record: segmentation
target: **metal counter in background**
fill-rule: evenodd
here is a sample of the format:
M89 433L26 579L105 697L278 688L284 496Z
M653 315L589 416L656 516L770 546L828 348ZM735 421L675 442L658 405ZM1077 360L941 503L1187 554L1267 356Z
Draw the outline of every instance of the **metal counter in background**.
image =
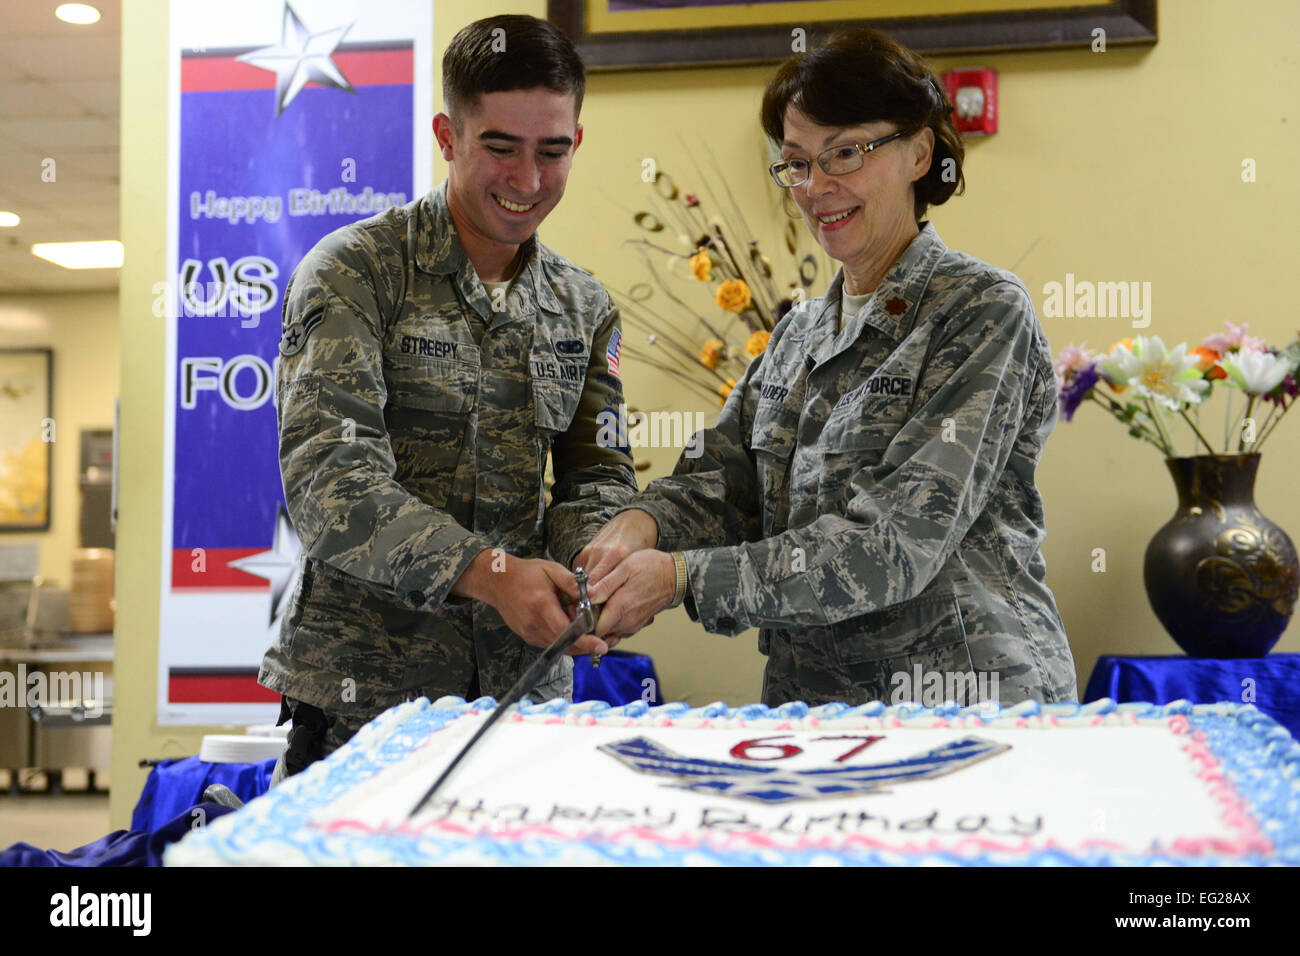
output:
M0 647L0 672L8 672L14 691L22 697L11 707L0 707L0 768L11 771L11 790L19 790L20 770L38 769L49 775L51 790L60 790L62 770L75 768L89 771L89 788L95 788L95 773L108 773L111 761L111 732L113 689L113 636L109 635L67 635L57 643L39 647ZM30 689L40 686L40 701L28 700Z
M33 724L32 765L48 772L58 772L70 768L84 768L92 774L89 785L92 790L95 785L94 774L108 771L111 764L112 704L110 699L105 701L60 701L55 705L31 708L28 713Z

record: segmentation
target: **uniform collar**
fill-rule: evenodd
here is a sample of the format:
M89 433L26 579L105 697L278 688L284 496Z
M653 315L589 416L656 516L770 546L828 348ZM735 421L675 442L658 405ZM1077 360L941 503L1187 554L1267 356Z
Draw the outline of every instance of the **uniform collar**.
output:
M842 266L837 272L824 297L820 308L810 312L810 322L806 329L809 354L820 364L842 351L859 338L865 325L870 325L897 343L902 341L915 325L916 310L937 264L947 249L931 222L921 223L918 234L894 263L871 296L855 315L843 317L840 334L834 334L835 318L841 307L844 278Z
M480 291L486 300L486 294L460 242L447 202L447 180L426 195L419 205L416 222L415 261L421 270L434 275L455 276L467 299L481 312L476 303L479 296L470 293ZM535 232L525 243L524 261L514 280L516 284L522 284L527 296L545 311L559 313L563 311L543 262L545 250Z

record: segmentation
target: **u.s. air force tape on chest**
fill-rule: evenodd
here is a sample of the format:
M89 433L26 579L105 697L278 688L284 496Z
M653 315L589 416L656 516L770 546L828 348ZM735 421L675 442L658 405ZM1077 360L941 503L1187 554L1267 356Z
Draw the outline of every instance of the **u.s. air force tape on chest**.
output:
M905 376L878 376L844 394L836 403L835 409L843 408L865 395L874 395L911 397L913 389L913 380Z
M296 318L283 329L279 348L282 355L293 355L302 350L311 332L323 322L325 315L325 306L316 306L300 318Z

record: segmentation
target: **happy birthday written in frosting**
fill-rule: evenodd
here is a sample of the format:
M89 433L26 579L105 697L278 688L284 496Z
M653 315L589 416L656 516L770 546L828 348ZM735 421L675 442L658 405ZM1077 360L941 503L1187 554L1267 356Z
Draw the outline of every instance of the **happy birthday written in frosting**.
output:
M630 808L600 804L589 807L556 804L532 806L515 803L489 807L482 801L454 799L436 802L425 819L486 827L501 825L563 827L568 823L599 827L664 830L689 828L719 834L745 833L806 835L831 833L850 834L917 833L977 834L1028 837L1040 834L1045 829L1042 815L955 813L936 810L903 818L856 810L829 812L770 811L722 806L712 806L680 811L647 806Z

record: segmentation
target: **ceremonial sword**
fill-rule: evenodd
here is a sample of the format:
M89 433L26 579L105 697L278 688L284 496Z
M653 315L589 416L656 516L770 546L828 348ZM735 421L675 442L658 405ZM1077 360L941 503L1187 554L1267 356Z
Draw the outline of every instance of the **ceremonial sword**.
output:
M587 573L579 566L574 573L579 592L576 616L572 622L542 654L507 693L489 716L408 814L408 819L413 818L435 794L466 755L503 714L537 686L556 660L582 635L595 632L598 615L589 598L587 590Z

